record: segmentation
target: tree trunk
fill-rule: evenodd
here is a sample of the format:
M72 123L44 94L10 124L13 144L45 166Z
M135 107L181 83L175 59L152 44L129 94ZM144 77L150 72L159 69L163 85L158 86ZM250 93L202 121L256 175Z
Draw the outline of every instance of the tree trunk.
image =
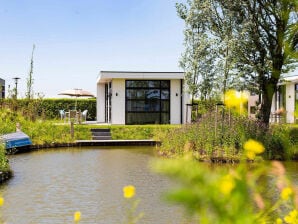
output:
M271 80L271 82L269 81L264 85L262 87L262 100L260 114L260 120L265 124L268 126L269 126L270 117L272 102L273 96L276 91L276 88L277 82Z

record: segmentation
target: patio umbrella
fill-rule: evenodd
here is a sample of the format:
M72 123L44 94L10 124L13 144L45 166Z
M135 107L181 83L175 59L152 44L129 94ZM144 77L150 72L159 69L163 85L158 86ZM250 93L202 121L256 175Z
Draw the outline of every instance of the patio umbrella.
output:
M94 97L94 95L88 91L81 89L74 88L76 89L72 89L66 90L58 94L59 95L63 95L72 96L76 97L75 110L77 106L77 97Z

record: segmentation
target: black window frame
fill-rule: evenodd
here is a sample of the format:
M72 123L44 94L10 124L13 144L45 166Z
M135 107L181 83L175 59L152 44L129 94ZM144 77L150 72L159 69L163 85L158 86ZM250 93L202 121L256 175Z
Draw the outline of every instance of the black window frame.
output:
M154 124L157 122L146 122L142 123L138 122L127 122L131 119L128 119L129 115L138 114L149 114L147 113L158 115L159 119L159 124L170 124L170 115L171 107L170 109L171 91L171 84L170 80L125 80L125 124ZM132 106L133 102L143 102L147 100L154 103L154 98L160 103L155 105L153 104L156 108L147 110L145 109L146 103L144 103L143 111L142 109L131 110L128 106L129 102ZM144 97L137 97L133 98L132 95L139 95L137 94L131 94L129 97L127 93L131 90L142 91L145 93L156 90L159 94L158 98L153 97L151 98L146 98L144 93ZM132 82L136 82L135 87ZM138 85L143 83L143 86ZM163 95L164 92L168 93ZM168 97L163 97L166 95Z

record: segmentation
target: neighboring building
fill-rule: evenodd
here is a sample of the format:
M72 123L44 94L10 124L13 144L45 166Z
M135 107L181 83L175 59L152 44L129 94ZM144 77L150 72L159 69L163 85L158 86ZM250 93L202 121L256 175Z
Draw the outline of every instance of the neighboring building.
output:
M272 101L271 111L270 122L279 122L294 123L298 122L298 69L295 72L288 75L283 75L278 85L278 90L274 95ZM257 112L256 107L253 109L254 106L256 106L256 102L259 102L259 96L250 96L248 110L249 108L249 116L254 118L254 112Z
M248 114L250 118L256 118L257 112L257 105L259 101L259 95L253 94L252 93L249 97L248 102Z
M297 70L295 76L294 74L290 76L286 76L280 81L278 90L273 99L272 107L271 111L273 113L281 108L284 108L285 112L286 120L287 123L295 123L298 119L298 77Z
M0 78L0 99L4 99L5 97L5 80L4 80Z
M122 124L178 124L187 123L186 119L190 118L190 114L186 117L186 104L190 102L189 95L184 92L184 73L180 72L134 72L112 71L101 71L97 80L97 122L103 123Z

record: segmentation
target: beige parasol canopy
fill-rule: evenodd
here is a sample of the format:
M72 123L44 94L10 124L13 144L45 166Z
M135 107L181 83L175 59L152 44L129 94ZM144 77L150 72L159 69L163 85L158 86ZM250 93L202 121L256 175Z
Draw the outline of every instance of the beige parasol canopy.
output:
M72 89L66 90L58 94L59 95L65 95L79 97L94 97L94 95L88 91L81 89L80 89L74 88L76 89Z
M76 89L72 89L66 90L58 94L59 95L63 95L72 96L76 97L75 108L76 110L77 106L77 97L94 97L94 95L88 91L80 89L74 88Z

